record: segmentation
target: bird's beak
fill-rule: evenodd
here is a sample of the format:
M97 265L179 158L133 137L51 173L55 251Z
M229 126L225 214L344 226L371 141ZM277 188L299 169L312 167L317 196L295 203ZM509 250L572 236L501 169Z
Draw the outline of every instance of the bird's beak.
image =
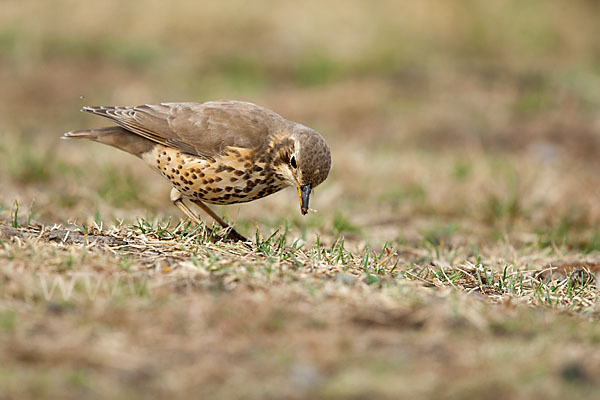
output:
M299 186L299 192L301 207L301 211L302 215L306 215L308 213L309 207L309 201L311 190L311 186L312 185L308 184L307 185Z

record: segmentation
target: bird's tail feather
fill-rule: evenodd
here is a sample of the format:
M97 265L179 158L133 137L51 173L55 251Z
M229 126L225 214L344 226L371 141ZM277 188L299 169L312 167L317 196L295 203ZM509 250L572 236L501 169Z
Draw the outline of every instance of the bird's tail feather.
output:
M85 139L97 141L101 141L101 137L111 136L115 134L121 134L124 130L120 127L115 127L110 127L93 129L89 129L73 130L65 133L61 138L64 139Z
M60 138L65 139L86 139L109 145L130 153L139 157L144 153L151 150L155 144L149 140L130 132L119 126L112 127L90 129L74 130L66 133Z

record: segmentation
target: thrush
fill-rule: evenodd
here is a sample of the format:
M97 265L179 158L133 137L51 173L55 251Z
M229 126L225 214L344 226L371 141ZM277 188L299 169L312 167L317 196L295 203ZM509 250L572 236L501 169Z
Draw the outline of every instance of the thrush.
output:
M330 148L322 136L313 129L286 119L271 110L248 102L234 101L210 101L201 103L164 103L131 107L85 107L81 110L113 120L117 125L98 129L73 130L64 134L64 139L87 139L109 145L139 157L173 184L170 195L171 201L192 221L201 225L199 218L182 200L187 199L196 204L222 226L230 229L230 236L237 240L246 240L205 204L231 204L247 202L267 196L289 186L295 187L298 193L301 213L305 215L308 211L311 191L326 179L331 167Z

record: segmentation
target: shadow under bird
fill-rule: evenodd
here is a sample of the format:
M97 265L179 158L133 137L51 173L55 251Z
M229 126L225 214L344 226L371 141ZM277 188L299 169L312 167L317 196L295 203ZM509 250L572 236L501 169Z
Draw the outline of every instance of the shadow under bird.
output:
M117 125L105 128L74 130L64 134L63 139L88 139L115 147L139 157L170 181L173 186L170 196L173 203L189 218L197 224L201 223L197 216L182 200L187 199L199 206L225 229L231 227L203 203L220 204L232 204L246 202L264 197L289 186L295 187L298 191L301 214L308 214L311 190L326 179L331 167L330 149L323 137L317 132L303 125L285 119L273 111L248 102L234 101L210 101L202 103L166 103L128 107L83 107L83 111L111 119ZM247 240L232 228L228 236L236 240Z

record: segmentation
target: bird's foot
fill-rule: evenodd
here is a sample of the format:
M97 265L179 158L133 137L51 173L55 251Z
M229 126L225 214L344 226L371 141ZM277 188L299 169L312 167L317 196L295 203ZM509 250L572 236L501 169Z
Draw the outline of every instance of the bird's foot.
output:
M227 241L242 242L243 242L247 243L251 241L236 231L235 229L231 228L230 227L223 238L223 239Z
M207 233L209 236L209 240L213 242L224 241L222 242L240 243L244 244L246 247L250 248L251 241L249 239L242 235L234 229L229 227L222 231L220 233L218 228L207 229Z

